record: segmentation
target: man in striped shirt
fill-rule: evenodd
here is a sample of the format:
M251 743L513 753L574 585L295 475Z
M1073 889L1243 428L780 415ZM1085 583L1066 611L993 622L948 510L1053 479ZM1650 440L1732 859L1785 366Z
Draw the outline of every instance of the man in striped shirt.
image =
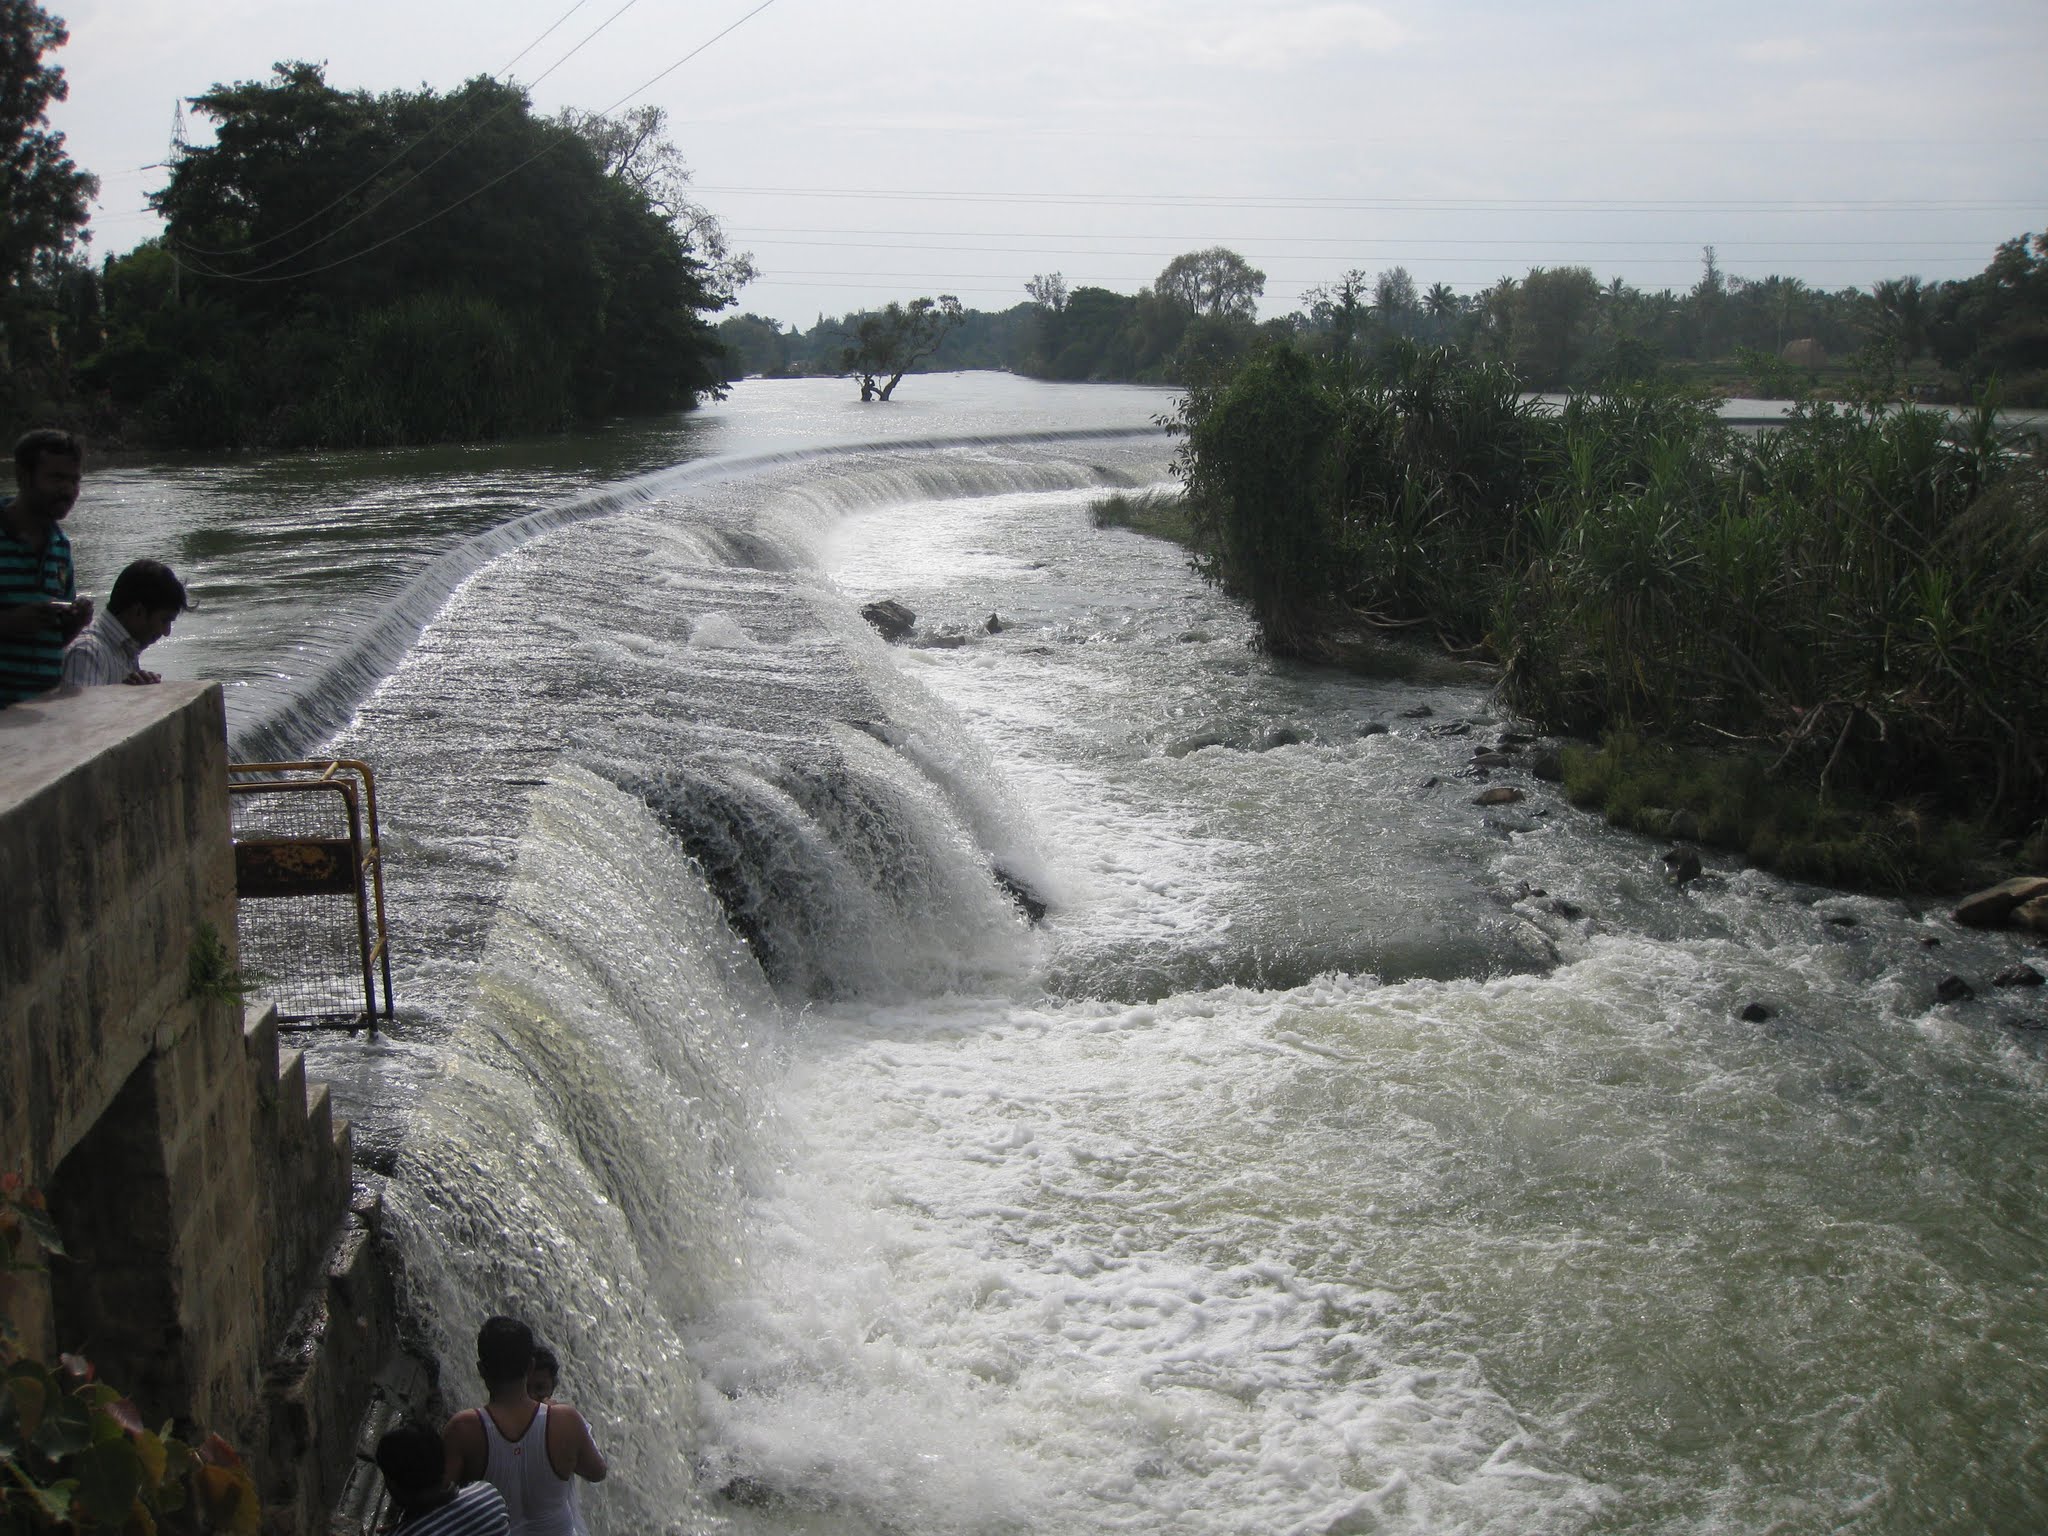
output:
M490 1482L473 1482L458 1489L449 1478L441 1437L425 1425L410 1421L391 1430L380 1439L375 1458L399 1518L394 1530L412 1536L509 1536L509 1512L500 1492Z
M190 607L186 589L171 570L159 562L145 559L133 562L118 575L103 611L66 647L62 664L62 683L67 687L159 682L159 675L139 668L140 652L169 634L175 619Z
M0 501L0 708L48 690L60 682L64 645L91 620L91 602L76 600L70 545L59 525L77 500L82 472L82 444L68 432L40 428L25 435L15 446L16 495Z

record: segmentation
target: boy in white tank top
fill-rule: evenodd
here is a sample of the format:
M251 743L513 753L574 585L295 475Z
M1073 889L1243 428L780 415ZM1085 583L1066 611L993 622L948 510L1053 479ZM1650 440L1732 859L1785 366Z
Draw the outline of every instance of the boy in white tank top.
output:
M535 1350L531 1328L516 1319L500 1316L487 1319L478 1334L478 1367L489 1397L485 1406L456 1413L443 1431L449 1475L457 1483L487 1480L502 1494L510 1516L510 1536L573 1536L582 1526L575 1509L576 1478L601 1482L608 1469L582 1416L571 1406L538 1402L528 1392L528 1376Z

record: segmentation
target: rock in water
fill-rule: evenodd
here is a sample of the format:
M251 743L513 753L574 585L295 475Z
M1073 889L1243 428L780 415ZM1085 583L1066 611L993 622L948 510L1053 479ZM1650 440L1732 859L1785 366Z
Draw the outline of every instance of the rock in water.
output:
M2048 895L2048 877L2020 877L2002 882L1965 898L1955 909L1953 915L1956 921L1968 926L1995 927L2002 925L2022 906Z
M1774 1011L1763 1003L1753 1001L1743 1006L1738 1015L1743 1021L1755 1023L1767 1021L1773 1017Z
M910 634L915 627L916 615L900 603L893 600L882 600L865 605L860 611L862 617L874 627L886 641L896 641Z
M1497 786L1484 790L1472 799L1472 804L1482 806L1494 806L1518 803L1527 797L1522 789L1509 786Z
M2032 987L2042 985L2045 979L2042 973L2031 964L2019 963L1999 971L1992 979L1992 985L1999 987Z
M1962 977L1952 974L1942 978L1936 985L1935 993L1937 1001L1943 1003L1951 1003L1972 1000L1975 996L1975 989Z
M1048 912L1048 904L1017 876L998 865L991 868L994 880L1033 924L1040 922Z
M1662 857L1668 877L1674 885L1682 886L1698 878L1703 873L1703 866L1697 853L1690 848L1674 848L1666 852Z

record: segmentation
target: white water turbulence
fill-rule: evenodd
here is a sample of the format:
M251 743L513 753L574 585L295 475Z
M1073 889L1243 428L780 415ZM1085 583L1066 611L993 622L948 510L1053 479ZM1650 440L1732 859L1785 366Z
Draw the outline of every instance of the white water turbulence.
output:
M1090 523L1102 490L1164 482L1169 448L1122 393L1038 439L1018 435L1035 397L1020 382L1011 423L986 384L952 444L935 398L910 445L867 445L652 478L479 558L333 744L379 765L406 1019L381 1042L322 1042L315 1061L386 1162L410 1295L452 1404L473 1400L472 1331L491 1310L526 1314L564 1357L564 1394L590 1414L616 1470L585 1504L598 1532L1009 1534L2024 1532L2048 1526L2042 1449L2048 1213L2034 1167L2048 1134L2041 1000L1988 987L2018 941L1957 929L1940 911L1786 885L1719 859L1683 890L1664 880L1657 846L1612 832L1517 767L1492 771L1529 798L1482 808L1472 753L1514 727L1462 669L1414 667L1403 681L1270 664L1251 649L1245 619L1165 545ZM917 612L919 639L886 647L857 614L883 596ZM1936 1003L1946 972L1978 981L1982 1002Z

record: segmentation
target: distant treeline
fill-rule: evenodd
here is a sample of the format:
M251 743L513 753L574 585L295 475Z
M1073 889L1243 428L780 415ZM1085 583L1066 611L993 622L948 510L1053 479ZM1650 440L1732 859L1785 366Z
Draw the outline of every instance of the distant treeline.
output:
M1690 290L1646 292L1615 278L1603 285L1586 266L1539 268L1466 296L1439 282L1425 288L1404 268L1346 274L1308 294L1297 312L1261 322L1253 318L1265 276L1234 252L1219 248L1182 255L1136 295L1066 285L1057 272L1033 278L1025 301L997 313L969 311L924 369L1004 368L1044 379L1193 383L1250 355L1262 342L1287 341L1313 353L1367 362L1399 343L1449 347L1470 358L1506 365L1525 389L1552 391L1637 383L1671 368L1698 373L1719 387L1771 394L1896 392L1927 398L1967 399L1995 378L2007 405L2048 405L2048 234L2017 237L1999 246L1984 271L1960 282L1925 283L1914 276L1830 292L1784 276L1750 280L1725 274L1708 247L1698 282ZM732 375L838 373L846 338L860 317L823 318L804 330L743 313L720 322Z

